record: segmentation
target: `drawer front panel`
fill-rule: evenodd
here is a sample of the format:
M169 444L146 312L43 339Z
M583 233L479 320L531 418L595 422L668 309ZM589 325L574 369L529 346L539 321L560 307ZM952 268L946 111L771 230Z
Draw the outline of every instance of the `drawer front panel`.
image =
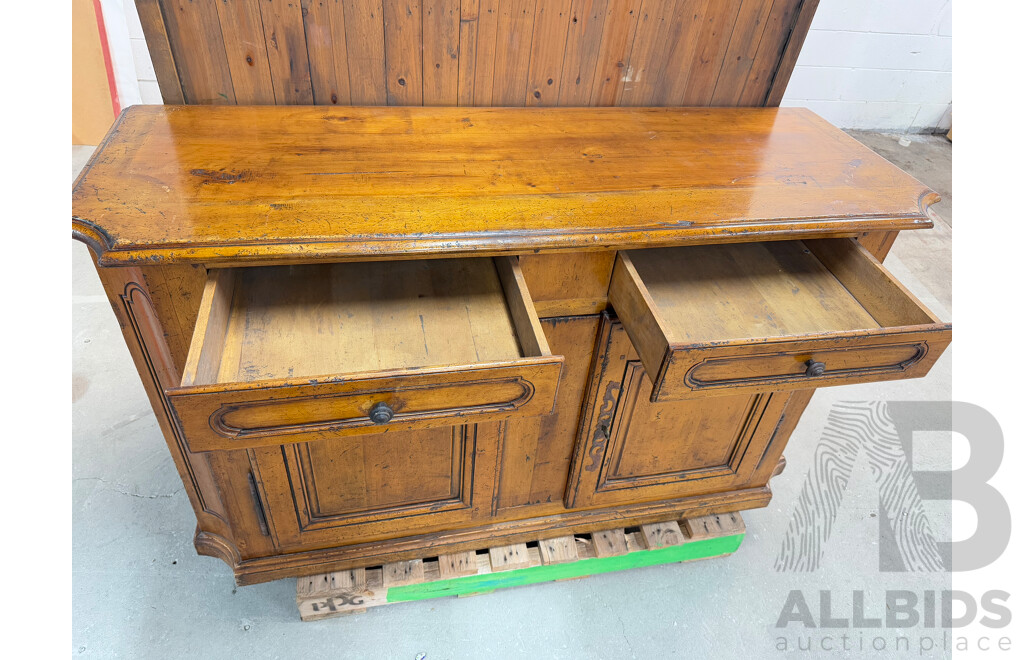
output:
M202 391L169 391L169 398L192 451L236 449L318 440L353 435L439 427L520 415L529 416L549 413L553 408L561 364L561 358L532 358L519 363L430 373L404 373L335 382L301 384L286 382L275 385L262 382L259 387ZM392 418L381 423L372 421L369 413L383 403Z
M884 336L869 336L785 342L767 344L677 351L673 353L655 394L659 400L679 400L703 395L749 393L812 388L925 376L950 341L949 332L936 331L929 333L895 333Z

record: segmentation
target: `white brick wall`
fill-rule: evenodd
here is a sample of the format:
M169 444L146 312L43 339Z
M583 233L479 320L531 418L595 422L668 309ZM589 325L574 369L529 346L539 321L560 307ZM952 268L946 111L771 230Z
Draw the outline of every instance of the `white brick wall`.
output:
M123 0L130 41L130 46L133 58L140 102L144 104L161 104L162 100L153 66L146 43L145 38L134 0Z
M822 0L781 105L808 107L839 127L914 132L945 131L951 124L952 82L952 0Z
M952 0L821 0L782 104L808 107L839 127L890 130L905 132L929 132L949 129L952 97ZM134 0L103 0L108 25L115 20L125 21L130 47L127 53L121 52L122 68L134 68L135 76L118 76L122 102L161 103L161 97ZM123 15L118 14L123 3Z

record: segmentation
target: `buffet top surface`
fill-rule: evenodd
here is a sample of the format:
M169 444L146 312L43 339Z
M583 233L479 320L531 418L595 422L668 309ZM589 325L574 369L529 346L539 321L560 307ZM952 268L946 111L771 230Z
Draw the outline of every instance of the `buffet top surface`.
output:
M90 245L103 266L183 262L230 265L264 263L518 253L553 250L591 250L843 235L930 227L935 193L813 113L803 108L468 108L272 106L134 106L124 111L73 187L73 234Z

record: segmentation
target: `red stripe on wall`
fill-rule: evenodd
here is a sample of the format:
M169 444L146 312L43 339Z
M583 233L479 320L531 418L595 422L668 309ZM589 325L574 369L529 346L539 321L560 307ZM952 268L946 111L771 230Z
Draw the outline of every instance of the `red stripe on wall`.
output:
M93 0L94 9L96 16L100 41L102 49L106 73L113 111L115 117L119 116L121 110L119 100L113 66L103 16L101 4L101 0Z

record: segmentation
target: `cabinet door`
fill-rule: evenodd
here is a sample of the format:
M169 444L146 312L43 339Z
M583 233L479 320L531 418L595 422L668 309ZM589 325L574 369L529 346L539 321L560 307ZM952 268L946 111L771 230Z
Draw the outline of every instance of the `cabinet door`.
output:
M665 403L651 403L652 384L619 321L606 316L599 337L599 345L564 503L571 509L686 497L764 485L782 449L773 445L777 437L791 393L764 393L720 396Z
M503 428L501 422L340 438L248 450L256 489L263 511L266 527L278 547L343 545L461 527L490 512L495 469L497 439Z

